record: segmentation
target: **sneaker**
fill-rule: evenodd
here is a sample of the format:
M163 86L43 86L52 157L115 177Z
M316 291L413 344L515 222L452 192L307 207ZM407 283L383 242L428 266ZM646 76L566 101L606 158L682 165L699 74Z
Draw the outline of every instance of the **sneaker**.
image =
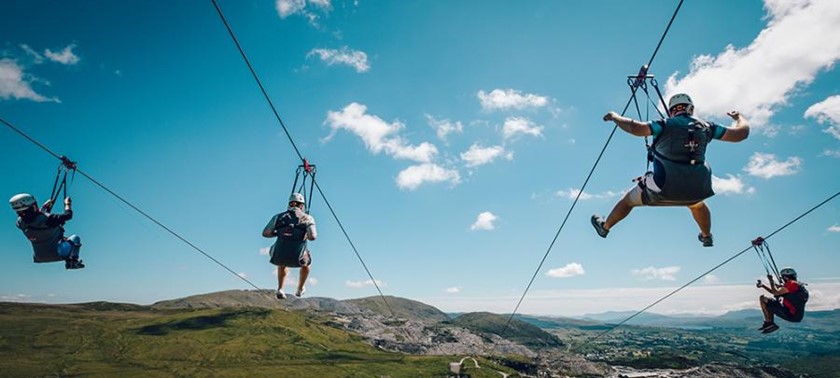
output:
M609 230L605 229L604 226L605 222L601 217L597 215L593 215L591 218L591 222L597 233L600 237L605 238L606 238L609 232Z
M701 232L699 235L698 233L698 239L702 244L705 247L712 247L713 245L713 237L711 234L708 236L703 236Z
M82 261L83 260L66 260L65 263L65 269L69 270L80 269L85 268L85 266Z
M771 323L771 324L764 328L762 331L763 334L768 334L773 332L779 329L779 326L774 323Z
M305 287L301 287L303 288L299 288L295 295L296 297L300 298L304 294L306 290Z
M765 321L761 327L757 330L761 331L765 330L769 326L774 324L773 322L769 322Z
M285 299L287 298L285 293L282 290L278 289L275 294L276 298L279 300Z

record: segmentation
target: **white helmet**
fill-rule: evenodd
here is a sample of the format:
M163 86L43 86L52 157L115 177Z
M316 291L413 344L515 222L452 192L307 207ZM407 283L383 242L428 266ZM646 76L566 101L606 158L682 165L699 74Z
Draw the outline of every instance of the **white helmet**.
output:
M784 277L786 276L791 277L797 277L797 273L796 272L793 268L787 267L780 270L779 274Z
M669 101L668 108L669 111L674 108L674 106L681 104L686 105L686 109L689 113L693 113L694 104L690 96L684 93L679 93L672 96Z
M296 193L292 193L289 198L289 202L295 202L303 204L305 204L305 199L303 195L295 192Z
M17 212L23 211L32 206L36 204L36 199L31 195L26 193L22 193L14 196L10 199L10 204L13 210Z

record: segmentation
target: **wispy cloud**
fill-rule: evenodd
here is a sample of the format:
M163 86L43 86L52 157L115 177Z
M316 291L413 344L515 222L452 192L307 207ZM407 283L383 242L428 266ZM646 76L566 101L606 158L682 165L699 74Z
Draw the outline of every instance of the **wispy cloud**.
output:
M463 126L460 121L454 122L448 119L437 119L431 115L426 114L426 117L429 123L429 125L436 129L437 136L442 140L446 141L449 134L459 133L457 134L463 133Z
M596 193L594 194L585 192L581 193L579 189L571 188L567 190L560 190L555 193L558 197L569 199L572 200L578 198L578 194L580 194L579 200L602 199L608 199L616 197L623 194L619 192L607 191L600 193Z
M542 136L543 127L535 124L527 118L521 117L510 117L505 120L502 129L502 135L505 140L510 139L519 135L530 135L538 137Z
M474 231L479 230L483 230L487 231L495 229L495 225L494 223L498 218L496 215L490 212L481 212L477 217L476 221L471 225L470 229Z
M827 228L827 231L830 232L840 233L840 225L835 224Z
M426 163L411 166L401 171L396 178L396 183L400 189L414 190L424 183L431 183L448 182L454 185L460 183L460 175L457 170L445 168L439 165L431 163Z
M247 280L248 276L246 273L242 272L239 272L241 273L237 273L238 276L242 278L246 278Z
M270 251L270 247L259 248L259 254L262 255L266 256L269 255Z
M500 157L503 157L508 160L513 160L513 152L506 152L503 146L483 147L477 144L473 144L467 151L460 154L461 159L465 161L467 167L474 167L490 163Z
M550 269L546 274L548 276L554 278L565 278L584 275L585 271L582 265L578 263L573 262L559 268Z
M44 55L51 61L66 65L74 65L80 62L80 58L72 50L77 46L74 44L70 44L58 52L54 52L49 49L45 49Z
M39 53L27 44L21 44L20 47L26 54L32 58L32 62L35 64L39 64L43 63L44 59L44 56Z
M374 281L367 279L369 280L355 281L351 281L349 280L345 282L345 286L351 288L362 288L370 286L374 286ZM384 282L380 280L376 280L376 286L383 287L388 286Z
M831 157L840 158L840 150L831 150L827 149L823 151L823 153L819 156L826 156Z
M805 85L810 84L819 72L833 66L840 58L840 40L837 36L837 26L840 22L840 2L828 0L803 0L797 1L765 0L768 24L748 46L740 49L730 45L717 55L702 55L695 57L688 74L680 79L677 72L669 78L666 85L666 93L687 92L693 97L699 114L710 114L722 117L727 110L738 109L748 116L754 126L764 126L777 109L788 103L789 98ZM742 88L751 88L747 92Z
M728 178L721 178L714 175L712 177L712 186L715 193L724 195L741 194L751 194L755 193L755 188L746 186L740 177L729 174L727 174Z
M631 273L644 279L651 280L655 279L668 281L672 281L676 279L676 274L682 269L677 266L669 266L660 268L652 267L653 266L645 268L639 269L633 269Z
M444 289L444 292L450 294L455 294L460 293L460 288L458 287L451 287Z
M836 95L827 98L823 101L815 104L809 107L803 115L807 118L816 118L819 123L829 125L823 131L831 135L837 139L840 139L840 95Z
M775 155L755 152L751 157L750 160L744 170L753 176L769 179L776 176L786 176L798 173L803 163L802 159L798 157L790 157L784 161L777 160Z
M32 87L32 82L37 81L37 78L24 72L24 68L14 59L4 58L0 60L0 99L7 100L11 98L20 100L23 99L39 102L61 102L56 98L48 98L36 92Z
M720 282L720 279L716 276L712 274L709 274L703 277L703 283L706 284L716 284Z
M533 94L523 94L521 91L512 89L495 89L488 93L482 90L477 93L482 109L489 111L496 110L510 110L515 109L519 110L527 108L538 108L546 106L549 102L547 97Z
M366 53L362 51L349 49L346 45L338 49L313 49L307 54L307 58L315 55L319 57L321 61L330 66L337 64L347 65L355 69L356 72L363 73L369 71L370 67Z
M317 26L317 21L319 17L316 12L328 13L332 8L331 5L331 0L276 0L275 5L276 10L281 19L283 19L292 15L299 14L307 18L312 25Z
M324 140L330 141L338 130L344 129L359 136L369 150L375 154L383 152L397 159L406 159L428 164L438 152L437 147L425 141L419 145L410 145L405 139L398 135L399 131L406 127L403 123L396 121L389 123L374 115L367 114L367 109L365 105L354 102L339 111L329 111L325 123L331 127L332 131Z

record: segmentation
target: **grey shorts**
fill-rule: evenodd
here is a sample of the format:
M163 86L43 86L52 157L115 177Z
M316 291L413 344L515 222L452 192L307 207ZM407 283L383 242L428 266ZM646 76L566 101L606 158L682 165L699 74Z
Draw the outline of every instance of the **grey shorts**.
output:
M661 190L654 181L652 172L648 172L643 176L639 177L633 181L637 183L627 192L626 196L631 206L643 206L645 205L642 198L644 189L640 186L643 184L650 190L657 192Z

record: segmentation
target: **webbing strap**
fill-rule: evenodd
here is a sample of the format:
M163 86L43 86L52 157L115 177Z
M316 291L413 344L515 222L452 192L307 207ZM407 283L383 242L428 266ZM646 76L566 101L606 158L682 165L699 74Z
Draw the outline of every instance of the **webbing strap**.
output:
M296 174L291 193L301 193L306 201L305 211L308 215L311 207L311 202L314 194L315 176L317 170L315 165L310 164L305 158L303 164L299 165L296 170ZM309 181L308 189L307 186L307 181Z
M776 277L777 282L782 282L780 274L770 249L769 245L764 238L759 237L752 241L752 246L756 252L759 259L762 263L767 275Z

